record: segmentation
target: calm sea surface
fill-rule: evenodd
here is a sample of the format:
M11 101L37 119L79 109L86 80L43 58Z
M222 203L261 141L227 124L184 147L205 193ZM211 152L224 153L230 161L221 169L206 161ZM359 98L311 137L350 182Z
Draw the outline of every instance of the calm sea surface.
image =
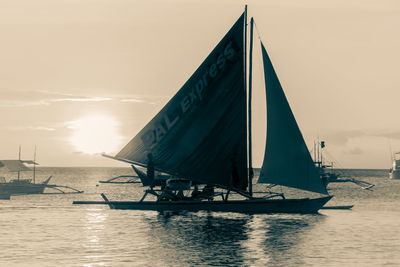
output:
M129 168L39 168L37 180L42 181L50 175L54 175L51 183L71 186L85 191L85 194L65 195L40 195L14 196L9 200L0 200L0 266L400 266L400 181L389 180L387 170L345 170L344 175L375 184L373 190L364 190L353 183L329 184L330 191L335 197L327 204L334 205L355 205L352 210L323 210L317 215L289 215L285 214L263 215L244 215L229 213L185 213L178 215L164 215L151 211L125 211L111 210L106 206L82 205L72 205L72 200L101 200L100 193L104 192L112 200L138 200L144 190L139 184L131 185L99 184L98 181L122 174L130 174Z

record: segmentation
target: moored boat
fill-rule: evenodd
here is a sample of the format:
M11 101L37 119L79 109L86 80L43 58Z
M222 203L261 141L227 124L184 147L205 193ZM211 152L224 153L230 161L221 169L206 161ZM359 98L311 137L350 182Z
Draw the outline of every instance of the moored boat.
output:
M38 163L34 160L21 160L20 155L18 160L0 160L0 168L4 168L8 170L9 173L17 173L17 178L8 180L3 176L0 177L0 194L9 195L39 194L42 194L52 176L48 177L46 180L41 183L36 183L36 166ZM21 172L33 172L32 179L21 178ZM33 170L25 165L30 164L34 165Z
M50 176L41 183L36 183L36 165L39 165L36 161L36 147L35 152L34 160L21 160L21 148L19 148L19 160L0 160L0 169L4 168L11 174L17 173L17 178L7 180L5 176L0 176L0 199L2 195L4 199L8 199L13 195L40 194L44 194L44 190L47 188L53 189L58 193L66 194L64 193L82 193L83 191L78 190L68 186L57 185L53 185L49 184L50 179L51 181L52 176ZM32 172L32 179L20 177L22 172ZM33 169L25 165L28 164L33 165ZM69 191L64 191L65 188Z
M327 187L329 183L345 183L349 182L359 186L363 189L371 189L375 185L365 181L359 180L352 178L345 178L340 176L344 176L343 173L336 169L334 169L334 162L327 163L325 157L323 157L323 150L325 147L325 141L318 141L314 143L314 161L315 165L318 169L322 180L325 186Z
M16 195L31 194L43 194L48 182L51 178L51 177L47 178L44 182L39 184L33 183L30 179L16 180L12 180L8 182L4 180L0 182L0 194ZM0 177L3 178L5 177Z
M395 153L392 159L393 164L391 170L390 168L389 175L390 179L400 179L400 152L396 152L398 153Z

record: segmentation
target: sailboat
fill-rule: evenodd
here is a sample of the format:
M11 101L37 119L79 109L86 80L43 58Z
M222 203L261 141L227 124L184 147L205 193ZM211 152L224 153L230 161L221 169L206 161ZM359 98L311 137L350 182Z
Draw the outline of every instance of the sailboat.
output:
M151 184L140 201L111 201L102 193L105 202L74 201L74 204L107 204L113 209L152 210L163 211L197 211L201 210L246 213L250 214L267 213L315 213L331 198L321 180L281 86L265 47L261 44L265 78L267 105L267 131L265 155L258 183L280 185L323 194L316 198L287 199L282 193L258 197L253 193L252 182L253 177L251 133L251 90L253 31L253 18L250 23L249 80L247 84L247 7L244 12L195 72L182 87L162 109L117 155L108 157L145 168L151 165L154 170L176 177L161 185L161 189L155 189ZM187 187L194 188L190 196L184 196L178 185L180 180ZM228 198L235 192L245 199L234 199ZM149 194L156 197L156 201L144 201ZM202 191L198 191L199 185L205 185Z
M325 147L325 141L318 141L314 143L314 161L315 165L319 171L321 179L326 187L327 187L329 183L343 183L350 182L361 187L363 189L370 189L375 186L375 185L365 181L359 180L352 178L343 178L347 175L334 168L334 162L326 163L326 159L323 155L323 150Z
M319 170L320 176L326 187L329 182L331 182L335 181L339 178L340 174L336 171L334 169L334 162L326 163L326 158L323 157L323 150L325 147L325 141L321 141L317 140L318 141L314 141L314 146L313 150L314 154L314 163L318 170Z
M41 194L45 194L44 193L45 188L53 189L59 193L65 194L68 193L82 193L83 191L78 190L68 186L49 184L50 179L51 180L52 176L50 176L41 183L36 183L36 166L39 165L36 161L36 148L35 146L34 159L32 160L21 160L21 147L19 147L19 156L18 160L0 160L0 170L5 169L11 173L17 173L17 178L7 181L5 176L0 176L0 199L10 199L11 195ZM21 174L22 172L33 172L32 179L21 178ZM27 165L33 165L33 168L28 167ZM70 191L65 191L62 189L67 189ZM4 198L1 196L5 196Z
M0 160L0 168L4 168L13 173L17 173L17 178L7 181L5 177L0 177L0 193L3 194L13 195L34 194L42 194L52 176L48 177L46 180L41 183L36 183L36 165L38 165L36 159L32 160L21 160L21 147L19 147L19 156L18 160ZM21 179L21 172L30 172L33 171L33 179ZM26 165L26 164L33 165L33 170ZM36 156L36 150L35 152L35 158Z

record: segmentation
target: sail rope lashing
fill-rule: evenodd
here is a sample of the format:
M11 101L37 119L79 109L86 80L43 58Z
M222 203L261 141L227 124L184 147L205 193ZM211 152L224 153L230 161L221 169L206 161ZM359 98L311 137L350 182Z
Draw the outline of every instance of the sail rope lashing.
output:
M253 22L253 23L255 27L257 35L259 40L261 41L261 34L260 36L259 30L255 21L254 19Z

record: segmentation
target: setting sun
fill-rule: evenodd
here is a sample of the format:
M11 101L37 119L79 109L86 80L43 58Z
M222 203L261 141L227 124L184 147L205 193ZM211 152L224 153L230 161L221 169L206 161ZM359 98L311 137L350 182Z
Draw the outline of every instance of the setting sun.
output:
M73 146L80 152L91 154L101 153L103 152L108 153L115 152L119 147L121 138L117 130L118 124L115 119L107 115L90 115L71 122L69 128L73 130L72 136L70 137L70 141Z

